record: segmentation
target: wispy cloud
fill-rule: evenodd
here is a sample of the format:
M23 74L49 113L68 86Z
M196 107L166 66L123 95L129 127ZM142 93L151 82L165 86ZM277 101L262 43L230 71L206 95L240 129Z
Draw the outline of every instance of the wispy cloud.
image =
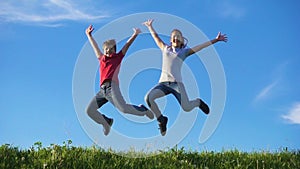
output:
M286 115L282 115L282 118L288 122L292 124L300 124L300 102L297 103L293 105L293 106Z
M284 61L278 65L275 66L273 70L269 75L268 73L268 79L270 75L272 78L272 79L271 83L268 84L263 87L256 95L254 99L254 102L260 101L264 99L270 98L270 96L274 96L286 88L284 84L285 82L284 78L285 78L286 71L287 67L288 69L289 61Z
M223 1L219 3L218 9L218 13L219 13L221 17L226 18L240 19L246 15L246 8L239 5L238 4L227 1Z
M272 89L274 89L274 87L278 84L278 80L275 81L270 84L269 84L266 86L256 95L255 100L256 101L258 101L262 99L266 98L272 94Z
M78 4L74 1L66 0L68 1L54 0L28 1L23 0L18 1L5 1L0 2L0 20L3 22L26 23L33 23L42 25L47 26L59 26L63 25L60 22L64 20L79 21L84 21L99 20L108 17L108 15L95 10L88 6L84 6Z

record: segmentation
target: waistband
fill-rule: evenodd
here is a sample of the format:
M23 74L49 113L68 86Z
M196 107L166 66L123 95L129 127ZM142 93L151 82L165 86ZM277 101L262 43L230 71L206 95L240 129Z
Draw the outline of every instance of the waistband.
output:
M102 88L106 88L111 86L112 85L112 81L106 81L102 83L100 87Z
M176 84L177 84L181 82L176 82L167 81L163 82L159 82L159 84L167 85Z

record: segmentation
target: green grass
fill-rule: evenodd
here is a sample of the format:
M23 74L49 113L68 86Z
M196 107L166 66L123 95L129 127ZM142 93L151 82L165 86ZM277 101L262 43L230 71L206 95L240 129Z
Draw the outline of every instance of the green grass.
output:
M2 145L0 148L0 169L29 168L35 169L42 168L72 168L81 169L118 168L130 168L135 169L139 168L144 169L181 169L199 168L208 169L208 168L215 169L219 168L226 169L259 169L268 169L272 168L277 169L295 169L300 168L300 150L292 151L285 149L275 152L242 152L237 150L233 150L220 152L206 151L200 152L183 150L184 148L179 149L176 147L167 151L163 151L156 154L149 154L141 152L136 152L132 151L115 153L111 150L105 150L95 146L89 147L79 147L71 146L71 142L70 140L60 145L53 144L48 147L43 147L41 142L38 142L28 149L23 150L8 144ZM130 156L138 156L141 158L130 158Z

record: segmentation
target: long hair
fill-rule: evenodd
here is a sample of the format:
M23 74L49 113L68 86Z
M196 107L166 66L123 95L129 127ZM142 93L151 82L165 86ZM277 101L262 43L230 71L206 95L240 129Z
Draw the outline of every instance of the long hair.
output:
M182 39L181 40L181 44L180 48L185 48L186 47L188 42L187 38L184 37L182 33L179 29L173 29L171 32L171 36L172 34L172 33L177 32L181 35ZM172 42L169 43L171 43L170 46L172 46Z

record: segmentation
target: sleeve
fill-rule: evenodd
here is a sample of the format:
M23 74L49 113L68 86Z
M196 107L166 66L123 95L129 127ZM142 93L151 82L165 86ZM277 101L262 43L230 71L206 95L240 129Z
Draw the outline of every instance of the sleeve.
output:
M185 48L184 49L183 54L186 59L189 55L189 50L190 52L191 48L187 47Z
M117 56L122 58L123 59L125 55L123 53L121 49L117 54Z
M99 62L102 60L104 55L100 55L102 56L97 58Z
M162 52L162 53L166 53L168 50L169 47L171 47L165 44L163 49Z

